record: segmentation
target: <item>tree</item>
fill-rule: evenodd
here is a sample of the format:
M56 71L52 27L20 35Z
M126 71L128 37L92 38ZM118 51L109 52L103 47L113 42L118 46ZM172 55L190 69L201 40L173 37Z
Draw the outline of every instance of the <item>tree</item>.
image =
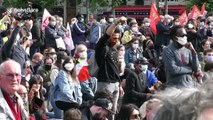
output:
M6 8L9 7L10 7L21 8L19 7L23 8L27 7L27 4L29 0L2 0L4 1L3 4ZM45 8L49 9L53 7L55 5L56 1L57 0L31 0L31 2L40 6L42 7L40 8Z
M113 9L118 6L126 2L126 0L90 0L90 8L91 12L95 11L97 8L102 7L109 7L107 8L111 7Z
M187 5L189 10L191 10L194 4L195 5L196 5L201 9L203 3L206 2L206 11L211 12L213 11L213 0L185 0L189 3L186 3L189 5Z

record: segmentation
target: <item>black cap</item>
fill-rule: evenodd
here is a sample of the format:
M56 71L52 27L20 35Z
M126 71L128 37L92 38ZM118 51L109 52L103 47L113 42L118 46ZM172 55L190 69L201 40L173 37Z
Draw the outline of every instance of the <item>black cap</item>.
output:
M136 60L135 63L136 64L148 64L149 63L147 59L145 58L140 58Z
M112 101L111 103L108 99L104 98L99 98L95 100L94 105L99 106L106 110L111 114L115 114L114 110L113 112L112 109L113 106Z

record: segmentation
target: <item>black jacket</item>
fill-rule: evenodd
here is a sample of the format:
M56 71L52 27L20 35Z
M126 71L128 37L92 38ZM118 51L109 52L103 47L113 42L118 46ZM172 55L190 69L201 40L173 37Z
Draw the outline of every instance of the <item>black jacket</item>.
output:
M97 63L99 67L100 68L97 76L98 82L107 82L111 83L120 82L119 72L118 61L118 56L117 51L113 48L108 46L107 44L107 40L111 37L106 34L102 36L98 42L95 49L95 56Z
M20 64L21 66L21 71L22 75L26 76L25 75L26 73L26 69L25 64L27 60L29 60L28 56L24 49L18 44L16 44L16 37L18 34L21 28L18 25L13 31L11 37L5 44L3 47L4 51L3 49L4 54L6 57L7 58L13 59L14 60Z
M123 101L124 104L131 103L132 103L138 106L139 108L146 100L146 94L150 92L147 86L146 87L146 82L145 80L141 80L137 74L135 74L137 73L133 71L127 76L126 81L125 92L124 96Z

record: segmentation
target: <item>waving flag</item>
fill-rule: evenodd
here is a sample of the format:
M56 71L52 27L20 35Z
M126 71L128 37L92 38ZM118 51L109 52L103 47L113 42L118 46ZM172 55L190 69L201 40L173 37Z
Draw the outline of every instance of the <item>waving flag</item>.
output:
M192 10L189 16L189 19L195 19L196 20L198 16L202 15L201 14L201 13L197 6L195 5L194 5Z
M181 26L185 25L183 24L185 23L189 20L188 19L187 15L186 10L179 16L179 21Z
M150 13L150 26L151 30L155 36L157 33L156 25L160 20L160 16L157 10L155 3L153 2L151 6Z
M68 51L70 51L74 49L75 47L72 39L70 26L68 21L67 25L67 29L68 31L64 40Z
M44 31L44 30L49 23L49 18L51 15L45 8L44 11L42 19L42 31Z
M205 13L205 7L206 3L203 3L201 10L201 14L204 15Z

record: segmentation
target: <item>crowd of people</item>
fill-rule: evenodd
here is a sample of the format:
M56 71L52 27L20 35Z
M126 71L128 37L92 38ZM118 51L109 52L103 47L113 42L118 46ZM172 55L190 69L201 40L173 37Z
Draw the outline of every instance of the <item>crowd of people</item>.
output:
M63 18L57 15L48 17L49 23L43 31L36 13L32 13L31 19L25 20L16 19L15 15L6 13L0 21L0 42L1 46L0 55L0 119L23 120L40 120L53 119L76 120L184 120L209 120L213 118L212 112L213 108L212 98L213 72L213 51L212 47L213 37L213 14L209 14L205 16L200 16L196 19L189 19L185 25L181 26L178 19L169 15L161 16L161 20L156 24L157 32L155 36L151 30L149 18L144 18L140 24L135 18L124 17L124 16L116 18L112 16L100 18L93 14L89 15L88 23L84 22L85 16L77 14L76 18L72 18L70 26L71 32L63 26ZM66 48L65 38L70 33L76 49L72 50ZM96 75L92 75L90 67L95 61L98 67L98 71Z

